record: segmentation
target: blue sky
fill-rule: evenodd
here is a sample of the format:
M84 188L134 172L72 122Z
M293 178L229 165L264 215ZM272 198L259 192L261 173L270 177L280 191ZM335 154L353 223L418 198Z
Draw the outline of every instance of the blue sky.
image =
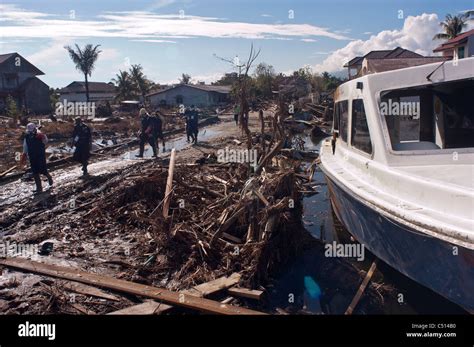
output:
M399 46L425 54L432 54L432 50L438 43L430 39L439 29L438 22L448 13L456 14L460 11L474 8L472 1L412 0L408 1L344 0L321 1L245 0L200 0L112 1L108 0L58 1L3 1L0 5L0 52L5 53L16 51L37 65L46 74L40 78L53 87L61 87L83 78L70 61L64 46L77 43L81 46L87 43L100 44L103 51L91 79L95 81L110 81L120 69L124 70L131 64L141 64L149 78L161 83L171 83L177 80L181 73L188 73L196 80L213 81L226 72L232 72L232 66L215 58L213 54L229 58L246 56L252 43L261 50L259 60L273 65L277 71L287 73L308 64L316 72L341 70L346 60L374 49L387 49Z

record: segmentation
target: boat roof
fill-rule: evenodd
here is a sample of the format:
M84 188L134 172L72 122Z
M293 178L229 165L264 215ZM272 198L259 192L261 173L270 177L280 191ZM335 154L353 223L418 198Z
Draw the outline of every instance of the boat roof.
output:
M461 59L439 62L389 71L365 75L348 81L339 86L336 90L334 98L335 102L346 99L349 94L349 90L357 87L357 83L369 84L372 92L413 87L417 86L430 85L443 82L474 78L474 57Z

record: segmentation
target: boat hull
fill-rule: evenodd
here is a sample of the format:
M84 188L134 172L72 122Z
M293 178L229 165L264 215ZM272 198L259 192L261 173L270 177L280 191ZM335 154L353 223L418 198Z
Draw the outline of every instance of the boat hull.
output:
M332 204L337 217L351 234L370 251L379 258L400 272L419 283L433 290L472 313L474 309L474 251L422 233L387 216L380 213L361 201L355 196L326 175L327 184Z

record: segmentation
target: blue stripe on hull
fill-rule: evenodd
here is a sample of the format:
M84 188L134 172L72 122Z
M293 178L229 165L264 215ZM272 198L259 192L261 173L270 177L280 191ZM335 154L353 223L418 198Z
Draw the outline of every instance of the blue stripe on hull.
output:
M337 185L326 175L331 200L336 214L348 231L360 242L379 258L400 272L423 285L428 287L471 312L474 312L474 251L460 246L456 246L445 241L423 234L382 215L360 201ZM456 256L454 247L458 247Z

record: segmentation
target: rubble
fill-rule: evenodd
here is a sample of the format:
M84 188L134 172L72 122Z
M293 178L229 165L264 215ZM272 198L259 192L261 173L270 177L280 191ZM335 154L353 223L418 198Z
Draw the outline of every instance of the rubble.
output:
M281 136L284 132L275 121L275 117L270 117L269 122L278 128L272 135L253 132L252 143L260 155L259 164L252 169L247 163L220 163L212 146L199 159L180 156L173 168L169 209L165 200L170 161L166 156L159 160L142 160L117 170L91 177L22 204L0 215L1 236L8 242L44 246L47 252L27 256L33 261L68 268L74 273L82 271L106 278L112 278L169 291L171 299L176 292L192 295L199 291L199 296L261 312L268 312L264 290L285 263L308 248L322 246L305 231L301 224L302 196L317 193L300 164L302 160L314 160L314 153L305 150L299 137L291 137L292 148L284 148ZM70 277L60 279L13 272L11 282L0 283L0 303L3 313L133 314L161 314L184 310L178 302L165 300L166 304L142 299L147 295L125 293L110 285L94 291L94 283ZM243 147L249 142L242 138L223 137L217 148L226 146ZM378 301L378 294L371 286L365 294L370 299L360 303L361 307ZM193 301L197 305L190 308L198 310L201 303L217 308L214 303ZM353 274L355 293L360 275L348 268ZM4 272L15 264L4 262ZM25 279L36 280L26 288ZM21 265L31 269L30 263Z

